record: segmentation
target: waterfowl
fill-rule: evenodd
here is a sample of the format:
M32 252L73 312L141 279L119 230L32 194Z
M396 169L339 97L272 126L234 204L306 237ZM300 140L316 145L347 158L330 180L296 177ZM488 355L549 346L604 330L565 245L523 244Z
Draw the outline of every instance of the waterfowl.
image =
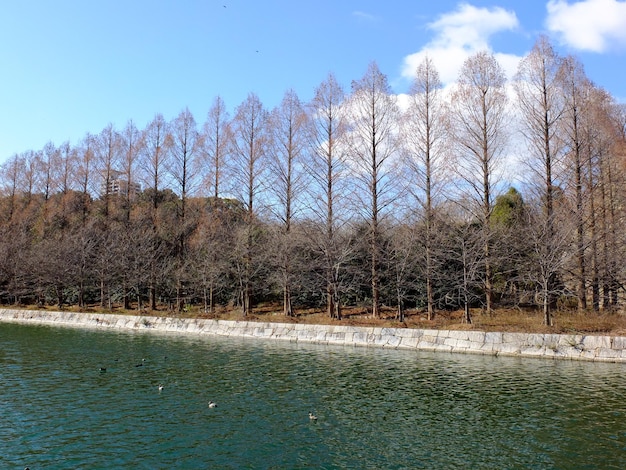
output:
M318 419L316 415L315 415L311 412L309 412L309 416L310 420L314 421Z
M158 385L158 390L161 391L163 390L164 386L161 384Z
M215 402L211 401L209 401L209 405L208 403L209 408L216 408L217 406L217 404Z
M106 372L107 369L104 367L100 367L100 372Z

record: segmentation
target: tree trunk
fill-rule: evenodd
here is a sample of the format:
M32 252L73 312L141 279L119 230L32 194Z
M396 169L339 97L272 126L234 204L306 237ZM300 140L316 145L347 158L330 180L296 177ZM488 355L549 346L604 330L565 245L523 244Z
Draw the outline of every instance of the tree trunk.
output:
M544 280L543 291L543 308L544 324L547 326L553 326L551 312L551 297L550 278Z
M64 299L63 286L56 285L56 290L58 306L62 311L64 307Z
M209 312L210 314L214 314L215 310L214 305L214 282L212 281L210 282L209 293L208 306Z
M403 322L404 322L405 318L405 313L404 306L400 289L397 289L397 317L398 321Z
M157 309L156 294L156 290L154 277L152 274L150 281L149 291L150 301L150 309L156 311Z
M334 318L335 316L334 295L333 297L332 286L330 280L328 280L327 283L326 287L327 311L327 316L330 318ZM327 279L329 279L328 276Z
M290 287L288 283L285 283L284 288L284 300L283 311L285 316L289 317L293 317L294 315L292 308L291 296L291 292Z

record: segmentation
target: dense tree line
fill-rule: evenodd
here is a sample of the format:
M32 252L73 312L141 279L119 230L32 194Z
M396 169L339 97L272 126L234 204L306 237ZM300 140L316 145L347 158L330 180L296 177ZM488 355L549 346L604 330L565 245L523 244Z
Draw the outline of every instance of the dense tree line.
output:
M246 315L261 302L282 302L284 315L292 316L298 308L326 308L329 317L341 318L343 306L366 306L378 317L382 307L393 307L402 321L406 307L423 309L431 319L437 310L462 308L469 323L471 307L482 307L487 313L500 306L528 306L542 309L547 325L560 305L585 311L617 309L624 286L624 183L626 155L626 110L587 78L576 57L560 57L543 36L523 60L514 79L509 83L493 54L482 52L467 59L452 90L443 88L433 62L427 58L418 66L410 93L401 98L392 94L386 77L373 62L348 92L330 74L306 104L290 89L276 109L268 110L253 93L230 114L219 96L200 125L187 108L169 122L159 114L141 130L131 121L121 131L112 125L74 145L64 143L14 155L0 169L0 300L4 303L25 303L159 309L200 305L211 314L220 305L236 306Z

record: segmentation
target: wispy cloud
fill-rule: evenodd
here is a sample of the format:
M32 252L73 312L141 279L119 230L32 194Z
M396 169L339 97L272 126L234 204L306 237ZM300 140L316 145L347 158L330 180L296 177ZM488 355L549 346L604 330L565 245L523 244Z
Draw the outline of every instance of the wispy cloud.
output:
M519 24L516 14L500 7L488 8L481 8L468 4L460 4L456 10L442 15L435 21L429 24L428 28L434 32L434 38L419 51L405 57L402 71L402 75L407 78L412 78L419 63L427 56L432 59L439 72L442 81L445 85L454 82L463 63L468 57L481 50L492 50L489 42L492 35L504 31L512 31L518 28ZM514 55L500 53L495 55L508 75L513 75L520 57Z
M611 49L626 49L626 1L610 0L584 0L570 4L567 0L550 0L547 4L547 15L546 25L549 31L556 34L562 43L576 49L601 53Z
M361 21L363 21L372 22L377 20L377 18L375 15L362 11L353 11L351 15Z

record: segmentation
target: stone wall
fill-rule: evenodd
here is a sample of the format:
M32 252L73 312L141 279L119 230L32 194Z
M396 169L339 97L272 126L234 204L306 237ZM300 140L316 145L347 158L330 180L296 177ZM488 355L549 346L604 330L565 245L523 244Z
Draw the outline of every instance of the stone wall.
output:
M479 354L536 357L612 362L626 362L626 337L609 336L541 334L416 329L273 323L265 322L189 319L165 317L27 310L0 309L0 321L7 322L30 323L102 329L129 329L133 330L174 332L191 334L257 338L350 346L378 347Z

